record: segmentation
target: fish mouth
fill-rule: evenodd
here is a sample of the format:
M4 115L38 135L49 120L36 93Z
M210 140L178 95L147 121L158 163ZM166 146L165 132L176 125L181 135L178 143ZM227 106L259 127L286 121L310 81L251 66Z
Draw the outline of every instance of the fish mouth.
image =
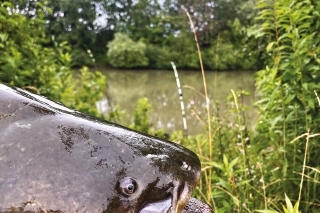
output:
M166 199L151 203L149 203L142 208L139 212L140 213L180 213L188 202L189 199L191 195L191 191L192 191L187 183L184 183L183 186L179 186L178 181L174 182L173 183L173 187L169 190L168 191L168 196Z

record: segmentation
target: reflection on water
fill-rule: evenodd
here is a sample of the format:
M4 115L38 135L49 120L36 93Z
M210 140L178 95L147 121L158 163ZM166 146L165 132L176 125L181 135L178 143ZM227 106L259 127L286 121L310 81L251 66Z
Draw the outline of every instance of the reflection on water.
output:
M101 70L107 77L107 91L103 100L98 103L99 108L103 113L108 114L110 107L117 105L127 112L127 116L122 116L120 124L128 125L132 116L138 100L143 97L147 97L152 105L153 109L151 113L151 121L154 128L163 128L167 133L171 133L176 130L183 130L182 118L178 92L173 71L156 71L152 70L138 71L110 70ZM231 90L244 90L250 92L252 95L243 99L245 105L252 106L254 99L254 72L220 72L215 74L214 72L207 72L206 77L208 92L210 99L220 100L221 106L221 113L226 108L225 103ZM204 109L205 105L205 99L199 93L204 93L202 77L201 72L179 71L179 76L182 87L184 102L186 107L186 111L188 126L188 133L191 134L199 133L203 131L201 124L195 117L192 112L193 109L200 113L200 118L206 119L206 114Z

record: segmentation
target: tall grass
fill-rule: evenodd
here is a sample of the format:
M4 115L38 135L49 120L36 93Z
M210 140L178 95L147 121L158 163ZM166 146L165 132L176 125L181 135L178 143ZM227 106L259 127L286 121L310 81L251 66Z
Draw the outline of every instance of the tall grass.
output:
M212 135L211 123L210 106L210 100L208 96L207 84L206 81L204 68L202 60L201 52L200 47L197 36L195 27L191 17L188 11L183 7L182 9L184 10L190 22L190 25L193 32L199 58L201 70L203 81L204 91L204 95L206 102L206 106L208 125L208 136L207 138L209 146L209 158L212 158L213 146L211 135ZM211 170L208 170L204 172L204 174L206 178L206 183L207 187L206 196L207 200L210 196L211 192L210 193L211 183L210 178L212 175Z
M308 159L309 149L316 147L315 142L310 140L320 136L320 134L312 134L310 131L299 136L288 142L288 146L294 146L295 143L304 141L303 160L300 166L290 171L290 177L271 177L280 169L271 165L278 164L277 160L269 159L266 157L276 151L271 147L260 151L255 140L258 138L255 132L248 127L244 120L250 120L247 116L247 106L242 105L239 98L248 94L241 92L232 91L227 105L228 110L222 114L219 110L220 106L218 104L213 108L217 109L211 117L211 122L212 133L211 137L214 154L210 156L207 136L208 132L189 137L185 140L181 139L183 144L199 154L202 164L202 179L196 191L196 195L207 202L213 207L215 212L253 212L257 211L266 213L279 212L297 212L298 208L307 205L312 209L316 209L320 207L320 202L313 200L306 200L303 191L314 191L313 187L317 188L320 182L319 178L320 172L319 168L310 165ZM282 184L288 184L288 182L293 186L297 186L291 194L292 188L278 187ZM287 153L295 157L299 157L300 153ZM208 122L199 118L199 124ZM293 175L298 175L298 178L292 178ZM289 204L289 197L292 201ZM296 203L294 207L292 203Z
M246 115L247 107L238 100L247 94L242 91L232 91L228 101L228 112L220 113L220 105L213 100L209 101L203 66L201 70L203 78L206 103L207 119L202 119L193 108L194 114L200 122L199 124L206 127L204 133L195 136L191 136L181 142L198 153L202 162L202 178L196 194L213 206L215 212L298 212L300 208L305 212L317 212L320 206L320 197L316 194L319 189L319 146L317 142L318 133L317 117L320 104L315 105L319 97L309 93L313 90L319 91L317 79L320 61L314 53L320 53L320 49L311 41L316 41L316 45L320 43L320 37L312 31L312 26L320 26L319 14L313 13L311 9L320 8L320 3L309 1L269 1L259 0L258 7L260 13L259 20L263 22L260 28L255 32L257 36L269 35L267 49L271 53L272 57L269 67L259 73L256 77L260 99L257 103L260 109L259 118L254 129L248 128L245 121L249 119ZM184 9L188 17L194 35L200 61L202 65L201 52L191 15ZM271 27L276 28L270 32ZM210 109L214 109L212 115ZM292 202L296 203L293 207Z

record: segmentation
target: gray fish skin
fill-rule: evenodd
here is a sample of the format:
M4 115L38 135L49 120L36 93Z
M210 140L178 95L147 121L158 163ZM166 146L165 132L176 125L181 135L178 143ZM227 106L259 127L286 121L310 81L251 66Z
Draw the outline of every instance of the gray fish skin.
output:
M196 154L189 150L177 144L140 133L115 124L106 122L69 109L57 103L40 96L32 94L24 90L10 87L0 82L0 212L59 212L122 213L166 213L174 213L181 212L189 200L190 196L200 177L200 163ZM161 209L153 208L162 205Z

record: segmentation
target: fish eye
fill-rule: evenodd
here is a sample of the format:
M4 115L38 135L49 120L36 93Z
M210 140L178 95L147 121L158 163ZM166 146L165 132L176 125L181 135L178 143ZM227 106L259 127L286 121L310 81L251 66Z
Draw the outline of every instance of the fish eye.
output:
M137 189L137 182L133 179L129 177L126 177L124 178L119 181L119 185L120 191L123 195L128 196L132 195Z

